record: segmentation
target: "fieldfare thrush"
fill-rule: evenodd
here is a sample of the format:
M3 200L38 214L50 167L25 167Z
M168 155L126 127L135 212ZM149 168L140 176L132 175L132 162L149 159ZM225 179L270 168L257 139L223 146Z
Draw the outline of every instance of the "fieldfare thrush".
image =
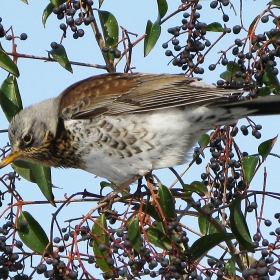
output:
M57 98L49 99L29 107L18 113L10 123L9 132L9 137L11 145L11 154L2 160L0 167L4 167L17 159L29 161L49 166L81 169L117 183L124 183L136 175L144 175L152 170L175 166L185 163L189 151L202 134L219 125L230 124L243 117L255 115L268 115L280 113L280 96L271 96L249 100L239 100L225 95L229 90L206 84L195 78L188 78L183 75L153 74L121 74L116 73L96 76L75 83L60 94Z

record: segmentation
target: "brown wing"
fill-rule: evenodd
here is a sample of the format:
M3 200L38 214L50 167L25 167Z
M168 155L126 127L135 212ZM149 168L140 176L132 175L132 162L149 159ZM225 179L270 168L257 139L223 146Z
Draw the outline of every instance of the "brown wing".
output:
M214 100L219 101L225 93L229 93L229 90L220 89L202 82L194 78L188 78L183 75L153 74L144 74L140 73L130 74L122 74L114 73L95 76L89 78L78 82L69 87L59 96L60 100L60 108L61 116L67 119L71 118L75 119L92 118L101 115L114 115L143 112L153 110L181 106L189 104L204 104Z

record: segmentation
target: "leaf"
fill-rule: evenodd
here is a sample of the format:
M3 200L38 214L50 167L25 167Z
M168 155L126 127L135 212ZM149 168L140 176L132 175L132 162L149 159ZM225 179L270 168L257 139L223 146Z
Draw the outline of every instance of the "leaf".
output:
M154 24L149 20L148 20L146 28L146 35L144 41L144 56L146 57L154 47L161 33L161 27L159 23L154 23Z
M73 73L73 71L70 63L67 56L65 48L64 49L63 45L59 45L58 48L54 49L53 49L50 51L48 51L48 54L52 56L54 60L58 62L61 66L70 72Z
M265 160L270 153L273 147L277 140L278 136L277 136L273 138L263 142L259 145L258 150L259 153L262 157L262 163Z
M98 12L101 26L103 33L105 44L107 47L112 48L116 48L117 45L119 40L119 30L118 23L114 15L107 11L103 11L99 10ZM110 53L108 53L109 60L112 62L114 59L114 54Z
M202 149L203 148L206 147L210 141L210 136L207 134L203 134L198 142L198 143Z
M23 243L29 248L34 251L42 255L44 251L48 252L50 255L52 252L52 247L45 232L38 222L35 220L29 212L23 211L19 217L17 222L18 234ZM24 220L28 223L27 227L21 228L20 227L20 222Z
M22 177L27 180L33 183L36 183L36 180L30 168L30 163L25 161L19 160L17 160L11 164L13 169Z
M170 191L166 186L160 185L158 189L158 201L161 207L161 209L165 218L168 219L172 219L176 218L175 207L174 200L172 195Z
M263 86L265 87L260 88L260 96L264 96L272 94L271 93L271 91L269 87Z
M243 158L242 165L244 176L244 180L245 178L246 183L250 183L255 173L255 170L258 163L259 157L257 156L247 156Z
M6 78L2 84L0 90L0 103L4 113L8 121L10 122L15 115L21 110L22 110L22 102L18 86L16 77L12 76L7 78Z
M160 248L164 250L170 250L172 249L171 240L169 237L159 230L155 228L148 228L146 231L149 242L156 246L156 247Z
M225 29L222 26L219 22L214 22L210 24L209 24L201 29L204 31L219 32L224 32Z
M204 183L197 181L195 181L190 184L191 185L185 184L183 187L184 190L189 191L195 192L201 196L206 195L208 198L209 196L209 194L207 189L205 185L204 184Z
M109 236L107 232L107 225L106 221L105 214L103 214L97 218L96 221L93 226L92 230L93 236L94 234L93 247L93 251L95 258L96 262L99 267L104 273L107 279L108 278L116 277L114 272L115 272L114 266L107 263L107 259L111 258L111 256L109 252L109 250L101 251L99 249L99 245L101 244L105 244L106 248L109 248L110 246L109 240Z
M19 71L17 66L12 60L6 53L3 49L1 43L0 46L0 67L5 70L17 77L19 77Z
M103 32L105 42L106 46L111 47L115 47L118 42L118 38L119 30L117 21L113 14L107 11L98 11L101 25Z
M214 234L207 235L200 238L194 242L190 249L191 256L190 261L194 261L201 257L205 254L210 250L222 242L235 238L232 234L224 233L212 233Z
M98 0L99 2L99 9L101 7L104 1L105 0Z
M266 86L269 87L270 91L274 93L274 94L278 94L280 93L280 89L278 77L272 73L272 69L271 67L267 65L264 71L263 81Z
M200 214L198 217L198 223L200 231L203 235L205 235L209 233L209 224L208 220L203 217ZM202 210L207 212L207 211L211 210L208 204L202 207Z
M49 17L52 12L54 7L56 7L51 3L49 3L44 10L42 16L42 23L45 28L45 26L46 22L48 17Z
M140 248L142 245L141 235L139 225L139 220L138 216L134 216L129 220L128 227L128 233L129 239L134 249L139 253L140 253Z
M226 264L225 266L227 270L227 273L232 276L235 276L236 274L235 262L233 258L230 258Z
M158 10L158 24L163 17L164 17L167 12L168 8L168 4L167 4L166 0L157 0Z
M53 5L53 6L57 7L66 2L68 0L50 0L50 1Z
M149 201L147 205L146 203L141 205L142 208L142 212L149 215L157 221L160 222L162 221L161 217L158 214L158 213L153 205L149 204L151 203ZM132 207L132 210L137 210L137 212L140 208L140 205L138 204L137 204Z
M240 71L240 66L236 63L232 61L229 61L227 65L227 70L224 72L220 74L220 77L225 80L229 82L231 81L235 72ZM235 78L236 82L238 80L242 80L243 82L243 79L241 78Z
M269 4L272 5L280 6L280 0L272 0L272 2L271 0Z
M39 187L41 191L48 201L54 206L55 206L53 193L52 192L52 188L53 186L51 180L51 169L48 167L37 164L31 163L29 163L33 176L35 179L36 183Z
M210 223L209 228L209 234L217 233L219 231L215 228L217 227L214 227L212 223ZM222 227L222 223L220 219L216 217L215 219L217 223L221 225Z
M101 183L100 181L101 192L102 190L102 189L106 187L110 187L113 190L115 190L119 187L115 185L115 184L104 181L102 181ZM127 187L125 192L123 189L121 192L120 192L122 196L127 196L128 194L129 191L130 193L130 187Z
M241 210L241 197L237 197L232 203L230 207L230 224L232 232L234 235L236 239L244 249L250 252L254 252L254 248L253 248L251 239L248 227L245 219Z
M12 163L12 165L13 169L22 177L27 180L33 183L36 183L47 200L54 206L56 206L54 201L54 197L52 192L52 188L53 186L51 182L51 168L47 167L37 164L20 160L18 160Z

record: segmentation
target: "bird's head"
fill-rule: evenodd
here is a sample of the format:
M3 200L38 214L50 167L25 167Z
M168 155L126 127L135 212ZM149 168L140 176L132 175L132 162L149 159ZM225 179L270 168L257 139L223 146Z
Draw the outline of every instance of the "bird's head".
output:
M34 162L41 162L44 155L45 148L48 144L49 136L55 137L58 119L58 114L55 99L50 99L31 106L19 112L11 121L8 132L11 148L11 153L1 161L0 168L1 168L9 164L18 159Z

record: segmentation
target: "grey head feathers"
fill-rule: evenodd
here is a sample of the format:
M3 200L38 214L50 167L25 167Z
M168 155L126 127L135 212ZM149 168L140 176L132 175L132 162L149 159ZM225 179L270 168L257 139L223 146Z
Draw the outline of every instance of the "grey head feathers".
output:
M9 127L9 133L8 131L10 141L13 148L20 148L20 144L22 140L25 135L30 135L33 137L36 131L36 137L32 138L32 145L34 147L42 145L45 136L47 131L51 133L55 138L57 128L58 118L58 101L55 97L30 106L24 109L17 114L12 120Z

